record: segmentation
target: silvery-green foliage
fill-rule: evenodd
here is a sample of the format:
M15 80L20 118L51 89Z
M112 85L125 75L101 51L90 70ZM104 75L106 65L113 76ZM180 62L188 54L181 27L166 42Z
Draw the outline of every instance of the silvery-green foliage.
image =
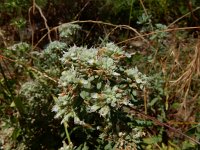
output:
M60 35L59 33L60 37L69 37L73 35L76 30L81 29L82 28L78 25L76 24L72 24L68 23L67 24L63 24L59 26L59 31Z
M22 85L19 93L22 100L24 112L22 116L21 117L21 123L22 121L21 128L22 130L21 135L23 135L23 141L28 148L33 147L38 144L38 140L49 139L47 138L51 139L55 136L56 136L60 134L58 131L59 126L54 119L54 115L56 115L51 111L54 102L52 96L51 98L51 94L55 94L53 90L53 86L50 82L43 79L38 78L37 80L34 80L26 82ZM51 141L54 145L54 141L51 140ZM53 133L54 131L54 135L52 135L51 132ZM35 146L38 147L37 150L39 146Z
M39 114L39 113L44 111L45 113L44 107L48 109L48 106L46 104L50 103L48 99L50 91L48 89L42 82L36 80L34 81L25 82L22 86L20 90L20 95L27 99L24 102L27 107L25 107L29 110L27 112L33 113L35 115ZM49 107L50 109L50 106Z
M152 30L152 19L151 21L152 17L151 15L147 15L144 13L138 17L138 19L137 24L142 25L141 32L146 32Z
M51 95L56 95L59 90L56 84L47 78L44 74L45 74L52 78L60 76L61 71L62 67L60 59L62 55L67 48L67 44L57 41L55 41L48 44L44 50L40 52L35 51L29 54L32 59L34 71L32 73L30 68L31 78L25 80L29 81L21 83L21 87L19 93L19 97L21 98L23 106L23 111L24 109L23 115L20 115L22 124L20 126L22 130L21 134L24 138L23 141L27 147L35 147L36 144L38 148L32 148L35 149L40 149L38 144L38 140L49 138L52 142L50 143L55 144L53 138L58 136L59 137L61 133L60 127L57 123L57 120L54 120L54 112L51 111L53 106L54 101Z
M65 50L67 46L66 43L61 42L57 41L52 41L54 42L49 43L45 49L44 50L44 54L50 54L59 52L59 53Z
M29 63L30 59L30 57L29 53L31 49L31 47L28 43L22 42L18 42L20 43L17 43L9 47L7 48L9 49L5 49L4 54L5 55L10 58L16 60L17 60L14 65L15 70L16 74L18 71L18 73L22 73L24 71L24 67L23 67L22 63L26 64Z
M160 42L162 42L164 38L165 39L168 35L167 32L164 31L167 29L167 26L163 24L155 24L155 32L157 32L157 33L152 35L150 38L151 40L155 40L156 39Z
M60 59L62 55L66 50L67 48L67 44L62 42L56 41L52 41L54 42L49 43L46 47L42 52L33 53L33 56L38 58L40 58L35 61L34 60L34 65L41 69L47 73L52 76L58 76L60 74L60 70L61 64Z
M152 16L150 15L146 15L144 12L142 15L138 17L138 19L137 24L144 25L149 25L150 21Z
M76 24L67 23L65 24L61 24L58 29L59 31L59 36L62 41L64 41L69 44L72 42L73 42L74 37L77 31L81 29L81 28L80 26Z
M47 67L52 66L50 67L54 66L58 66L60 57L61 57L64 52L65 50L66 52L67 44L65 43L57 41L55 41L50 43L49 43L42 53L41 54L43 57Z
M59 95L53 110L56 114L55 118L62 118L62 122L69 122L72 118L75 125L88 126L90 129L102 132L99 136L100 137L115 139L115 130L124 132L124 138L133 137L129 140L133 142L138 138L127 124L127 122L123 122L118 115L123 113L122 119L127 120L132 118L122 110L123 106L133 106L132 100L133 96L141 100L141 96L136 92L142 91L147 84L148 78L137 69L137 67L131 67L126 63L124 63L130 56L121 49L112 43L107 43L104 47L98 48L90 48L73 46L69 48L67 52L64 52L61 62L65 68L62 73L59 82L59 86L64 90ZM127 130L124 131L124 127L121 126L126 126ZM117 123L119 127L116 127ZM115 125L116 129L113 128Z
M23 62L27 62L29 57L28 58L28 53L30 50L30 45L28 43L22 42L18 42L20 43L15 44L10 47L9 46L7 51L6 49L6 53L9 53L6 55L15 55L15 58L16 56L18 60Z
M20 42L20 43L15 44L8 48L9 49L13 51L16 51L16 54L20 54L20 52L27 52L28 51L30 47L29 44L28 44L24 42Z

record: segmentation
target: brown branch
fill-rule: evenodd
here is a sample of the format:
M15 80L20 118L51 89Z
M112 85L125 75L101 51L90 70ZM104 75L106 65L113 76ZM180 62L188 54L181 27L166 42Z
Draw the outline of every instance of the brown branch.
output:
M130 109L129 113L132 114L136 113L141 115L147 119L148 119L154 122L154 124L160 125L161 126L166 127L172 131L179 134L188 139L199 145L200 145L200 142L193 138L183 133L179 130L173 127L172 127L166 123L164 123L155 118L148 115L139 111L134 108L130 106L125 106L123 107L128 107Z
M81 14L91 1L92 0L88 0L87 2L79 12L74 18L74 20L77 20L78 16Z
M50 29L47 23L47 20L42 12L41 8L36 4L35 3L35 7L39 10L40 14L44 21L45 27L46 27L48 36L49 42L52 42L50 34Z
M30 26L31 26L32 34L31 40L32 50L35 49L33 45L34 45L34 34L35 28L34 21L32 24L31 19L31 10L33 14L35 13L35 9L37 8L40 14L44 21L44 24L47 30L47 33L49 41L52 42L50 34L51 31L47 23L47 20L42 12L41 8L35 3L35 0L33 0L33 4L32 5L29 9L28 14ZM45 36L46 38L46 35Z
M172 26L179 21L185 17L196 11L200 9L200 7L195 8L197 9L192 10L184 15L180 17L171 23L169 24L167 28L171 27Z
M136 37L130 38L128 39L117 43L117 45L124 43L126 43L130 41L134 40L138 38L145 37L151 35L157 34L163 32L170 32L174 31L189 30L196 29L200 29L200 26L196 26L198 27L184 27L178 28L168 29L157 31L155 31L148 33L143 34L139 36L134 36Z
M91 23L104 25L108 26L115 27L115 29L122 28L124 29L134 31L132 32L136 33L137 37L139 38L139 37L145 41L147 42L149 41L145 39L144 36L141 35L136 29L131 27L132 26L124 25L116 25L114 24L101 21L87 20L82 21L76 20L78 21L67 22L69 23L64 23L58 26L56 26L49 31L50 32L58 29L61 25L66 24L76 24L87 23ZM40 42L48 35L46 33L38 42L34 47L33 49L35 49Z

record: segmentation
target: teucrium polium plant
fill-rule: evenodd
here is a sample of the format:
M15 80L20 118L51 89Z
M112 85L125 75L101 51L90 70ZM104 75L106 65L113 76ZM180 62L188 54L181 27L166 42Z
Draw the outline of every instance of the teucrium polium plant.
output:
M72 44L75 38L77 31L81 29L81 28L80 26L76 24L67 23L65 24L60 25L58 31L59 29L59 34L60 40L66 42L68 44Z
M56 114L55 118L62 118L62 123L68 123L69 127L71 123L77 126L81 126L83 130L87 130L91 135L87 135L85 142L85 146L93 141L94 143L102 141L105 147L112 147L119 148L125 146L132 148L135 147L137 142L139 142L139 138L144 134L141 128L133 127L132 122L135 118L123 110L123 106L127 106L136 107L133 101L136 100L142 100L142 96L139 94L147 84L148 78L135 67L131 68L129 64L126 61L131 58L131 54L125 53L123 50L112 43L108 43L104 47L98 48L87 48L74 46L68 49L68 51L63 54L61 61L64 66L64 68L59 81L59 85L62 89L62 93L60 93L53 109ZM102 148L95 144L94 148Z

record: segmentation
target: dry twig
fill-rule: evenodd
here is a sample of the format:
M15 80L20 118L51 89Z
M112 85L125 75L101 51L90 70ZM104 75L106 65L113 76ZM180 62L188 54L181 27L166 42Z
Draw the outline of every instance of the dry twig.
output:
M33 0L33 4L32 5L29 9L29 13L28 14L29 18L29 22L31 26L32 34L32 51L34 48L33 49L34 41L34 35L35 27L31 22L31 10L33 14L35 13L35 9L37 8L40 14L44 21L45 28L47 29L47 33L49 41L51 42L52 40L50 34L51 31L47 23L47 20L44 15L41 9L35 2L35 0Z

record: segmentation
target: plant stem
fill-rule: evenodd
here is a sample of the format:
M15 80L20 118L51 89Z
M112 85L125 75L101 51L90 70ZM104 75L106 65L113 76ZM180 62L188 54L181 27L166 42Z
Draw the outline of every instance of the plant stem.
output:
M129 15L129 25L130 27L132 17L132 13L134 0L132 0L131 3ZM128 29L126 37L128 38L129 34L129 30Z
M131 22L132 17L132 13L134 0L132 0L131 3L131 5L129 15L129 27Z
M67 130L68 125L65 121L64 124L64 126L66 135L69 145L73 144L72 143L69 135L68 128Z
M3 68L1 64L0 65L0 72L2 75L5 82L5 90L7 90L7 93L10 93L6 95L8 95L12 101L12 103L13 101L15 105L21 117L23 113L23 105L19 97L14 96L12 90L10 86L7 78ZM3 87L2 84L1 86Z

